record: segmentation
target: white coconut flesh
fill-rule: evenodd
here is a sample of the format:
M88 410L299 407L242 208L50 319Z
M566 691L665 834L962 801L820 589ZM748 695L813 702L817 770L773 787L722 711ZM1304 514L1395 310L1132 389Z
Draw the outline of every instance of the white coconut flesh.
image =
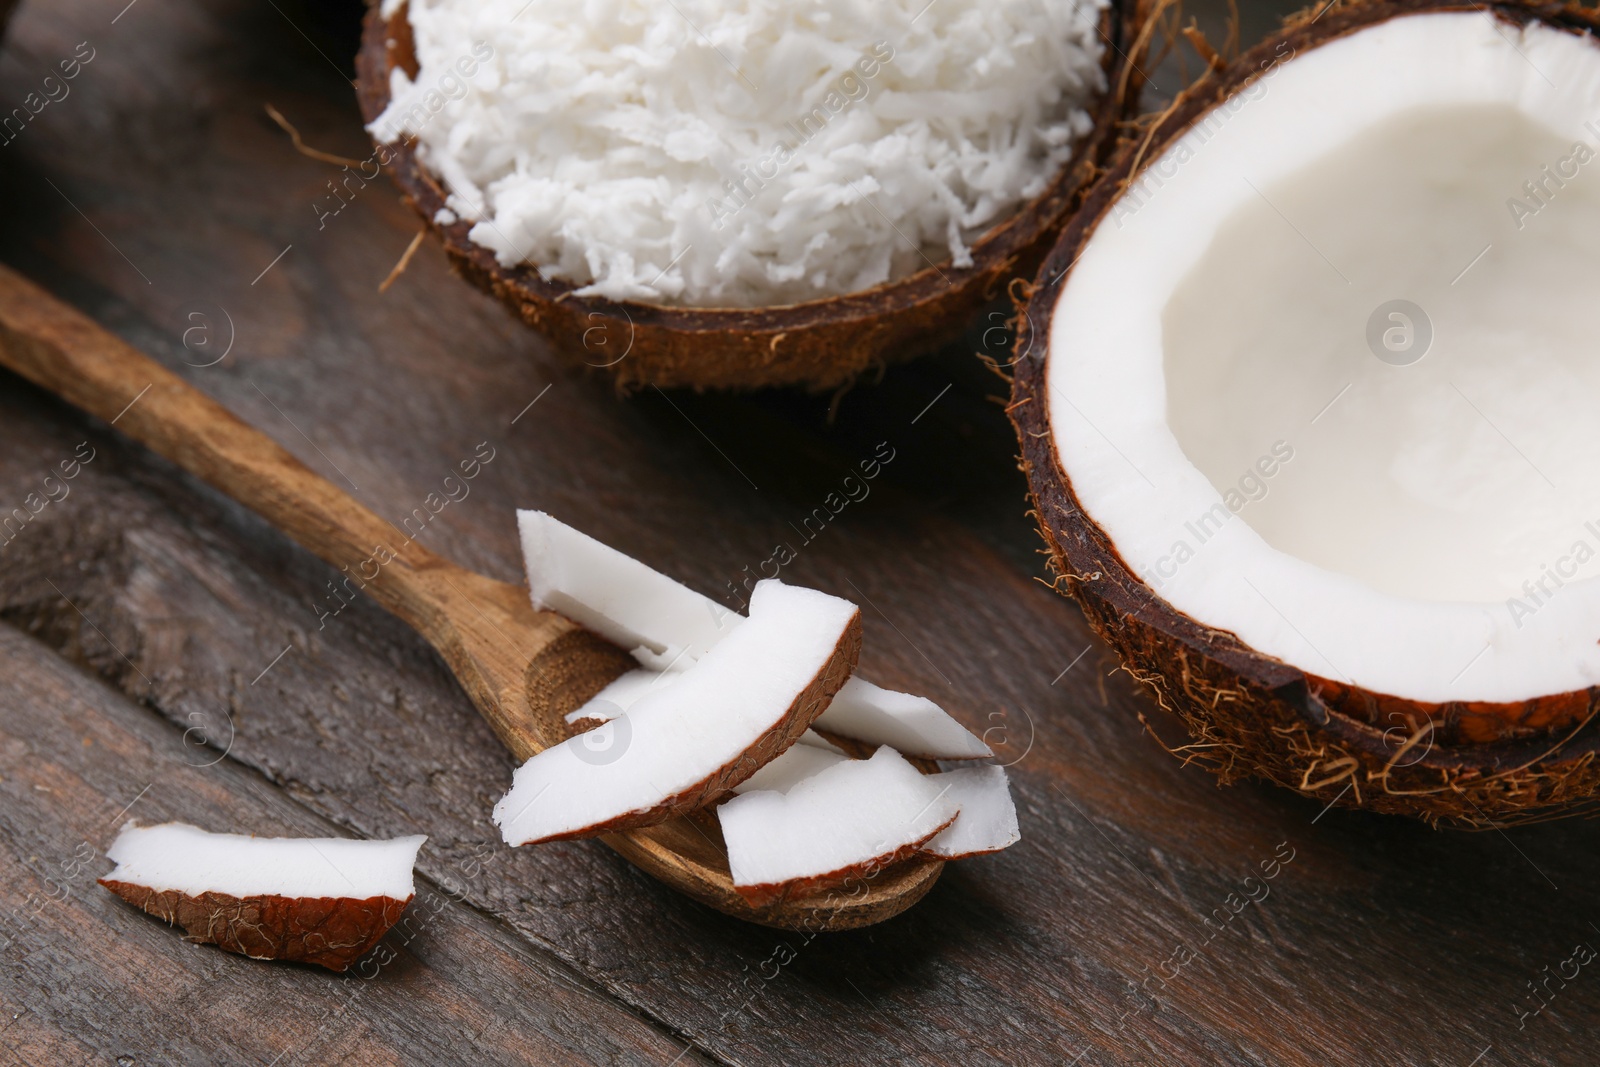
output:
M994 754L987 745L931 700L920 696L888 690L852 676L813 725L830 733L874 745L887 745L906 755L930 759L958 760L990 757Z
M644 665L658 670L684 667L733 630L743 617L617 550L539 511L518 511L518 520L531 596L536 609L557 611L629 650Z
M959 812L955 801L934 777L922 775L899 754L884 746L866 760L845 760L808 777L785 792L757 791L738 796L716 809L728 849L733 884L740 889L759 889L865 870L928 841L952 822Z
M986 746L927 700L881 689L853 678L834 697L818 724L848 696L851 707L872 709L861 717L866 728L856 729L856 719L845 719L842 729L829 729L833 733L900 751L893 741L909 741L923 758L962 759L992 755ZM955 822L922 847L923 852L945 860L1002 850L1020 839L1016 813L1004 767L986 766L948 771L932 778L956 800L959 814ZM814 730L807 730L793 745L732 789L735 794L763 791L787 793L797 785L850 758ZM676 674L638 671L623 676L568 718L606 721L623 713L638 696ZM886 703L892 713L904 704L912 713L901 718L875 708ZM927 715L925 705L944 718ZM930 755L936 750L955 754Z
M780 592L797 604L853 606L829 596L768 581L757 584L750 620L720 608L675 581L538 511L518 512L535 605L554 608L625 645L650 641L634 654L646 663L669 660L673 669L640 668L620 676L565 719L603 724L531 759L517 773L512 790L494 809L507 842L518 844L581 833L633 812L652 810L749 752L836 645L839 627L815 629L791 650L782 646L796 637L777 625L792 608L776 604ZM992 756L990 748L931 700L850 678L814 722L836 736L876 746L885 755L864 780L854 771L840 779L864 802L869 824L919 798L955 796L960 817L925 848L929 855L951 858L998 850L1017 840L1015 812L1003 768L987 767L940 774L933 792L900 753L931 759L961 760ZM797 741L732 788L734 795L787 794L804 785L813 796L813 782L845 763L861 764L810 728ZM794 837L834 835L833 802L813 799L808 807L758 807L781 822L778 831ZM798 878L817 879L873 861L875 855L829 867L839 856L801 846ZM754 680L767 681L763 660L789 655L816 666L789 671L789 681L767 695L742 688ZM917 842L889 833L884 856ZM809 830L801 824L808 812L818 817Z
M928 759L959 760L991 757L993 751L929 698L888 690L854 676L839 691L813 725L841 737L871 745L888 745L907 755ZM678 673L637 670L622 675L584 705L565 716L569 723L587 719L603 722L616 717L644 695L672 681Z
M628 711L639 699L678 678L679 672L661 672L642 669L628 672L611 683L593 698L564 717L569 724L587 722L591 728L607 723ZM797 740L796 747L805 746L840 753L841 749L811 729L807 729ZM785 753L776 758L773 763L783 760ZM768 770L773 764L767 764L762 770Z
M629 709L637 700L669 683L678 672L659 671L642 668L627 672L615 679L591 699L564 717L568 723L590 720L603 723L615 718Z
M931 776L929 780L946 791L945 795L955 802L960 813L953 823L921 847L923 853L947 860L1000 851L1021 840L1018 820L1005 769L999 766L965 767Z
M827 666L858 612L849 601L768 579L757 584L750 598L751 616L669 684L640 698L627 712L603 726L536 754L516 771L511 791L495 806L494 819L511 845L589 833L624 817L657 812L734 764L749 759L748 752L788 726L795 703Z
M615 718L643 696L671 683L675 676L734 630L744 618L641 562L539 511L519 511L518 520L534 606L559 612L632 651L645 668L623 674L585 704L564 716L569 723L590 719L603 722ZM930 699L891 691L852 676L816 724L837 735L875 745L887 744L906 754L931 759L972 759L992 756L990 748Z
M796 744L787 749L733 789L735 795L756 791L770 791L784 794L804 780L851 758L809 730Z
M507 266L532 262L544 276L578 283L580 296L722 307L790 304L868 288L946 260L970 267L970 243L1045 188L1093 124L1088 109L1103 89L1101 0L839 0L820 6L726 0L635 0L599 5L547 0L412 0L406 8L420 70L414 80L396 68L390 79L391 104L368 129L385 143L416 134L418 160L448 188L448 208L436 222L472 221L470 239ZM386 18L402 4L384 0Z
M920 847L920 852L936 858L950 860L1000 851L1021 840L1017 816L1005 768L997 766L965 767L924 778L936 786L940 794L954 801L957 812L956 820ZM787 793L821 773L851 759L840 751L804 743L804 738L733 790L738 795L759 791ZM831 832L825 821L814 826L814 832ZM871 805L881 804L881 798L874 798ZM826 872L813 870L812 877Z
M1600 347L1593 330L1594 293L1600 289L1600 50L1591 40L1535 24L1524 30L1474 12L1400 17L1290 56L1167 149L1100 222L1061 290L1050 329L1047 390L1056 450L1075 495L1133 571L1181 612L1309 673L1411 700L1517 701L1600 683Z
M208 832L188 824L170 823L140 828L129 822L105 854L118 865L105 878L164 892L172 891L195 897L208 892L240 897L332 898L362 900L378 897L407 901L414 895L413 868L425 836L410 836L387 840L275 838Z
M1006 771L1000 766L965 767L924 778L935 785L942 795L954 801L958 815L952 823L920 847L921 853L938 859L951 860L1000 851L1021 840L1018 821ZM812 778L850 759L847 755L801 743L790 748L734 790L739 795L762 790L786 794ZM814 825L813 832L828 833L832 831L825 820ZM808 877L823 875L826 870L814 870ZM882 802L880 797L869 802L874 806Z

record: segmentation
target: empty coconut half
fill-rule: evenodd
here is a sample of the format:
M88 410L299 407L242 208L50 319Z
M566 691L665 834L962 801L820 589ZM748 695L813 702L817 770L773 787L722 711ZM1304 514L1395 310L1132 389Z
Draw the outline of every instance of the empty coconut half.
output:
M1592 413L1600 396L1600 355L1588 320L1600 269L1600 59L1590 9L1406 2L1344 4L1307 17L1185 93L1097 186L1041 271L1021 314L1012 409L1038 517L1063 583L1131 670L1191 732L1179 754L1211 764L1226 781L1250 774L1337 804L1482 826L1511 816L1570 810L1600 784L1599 735L1592 722L1600 692L1600 439Z
M209 832L179 822L139 828L130 822L105 854L118 865L98 882L121 898L170 924L183 926L189 938L254 958L305 962L342 972L371 949L398 920L414 895L413 867L424 836L377 840L268 838Z
M670 3L636 3L602 13L578 6L418 1L416 22L405 2L372 3L357 64L359 100L384 164L445 247L455 268L568 353L610 373L620 386L749 388L791 384L831 389L886 361L910 357L949 339L1017 270L1031 270L1073 209L1139 94L1136 62L1148 40L1131 0L1057 0L932 8L919 3L844 6L821 17L775 8L682 10Z

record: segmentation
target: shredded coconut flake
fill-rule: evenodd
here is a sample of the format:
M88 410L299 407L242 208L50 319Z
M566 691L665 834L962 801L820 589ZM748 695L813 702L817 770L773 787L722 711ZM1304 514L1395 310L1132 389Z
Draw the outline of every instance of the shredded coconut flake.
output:
M415 135L420 162L450 190L449 210L474 223L470 236L507 266L532 263L544 277L580 284L579 295L697 306L758 306L792 303L869 288L946 259L969 266L971 242L1044 188L1092 123L1084 107L1103 84L1097 23L1106 0L830 0L804 5L763 0L410 0L409 11L420 67L416 80L394 72L391 105L369 128L381 141Z

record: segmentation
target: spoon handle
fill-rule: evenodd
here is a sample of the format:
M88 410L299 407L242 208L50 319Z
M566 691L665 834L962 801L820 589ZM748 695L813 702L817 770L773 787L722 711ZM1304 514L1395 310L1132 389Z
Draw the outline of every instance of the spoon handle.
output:
M101 419L254 511L323 560L366 581L364 590L432 643L515 759L521 761L566 738L564 715L634 664L629 655L555 613L533 610L525 588L488 579L437 557L303 465L281 446L78 311L0 264L0 364ZM943 866L937 862L906 863L889 868L863 886L756 909L734 889L722 846L690 818L608 835L604 840L630 861L667 884L730 915L769 926L810 932L866 926L899 914L927 893Z
M100 419L251 509L324 561L357 578L350 588L362 588L387 609L427 635L436 633L440 612L436 588L423 573L456 568L409 538L308 468L277 443L138 350L12 270L0 264L0 364Z

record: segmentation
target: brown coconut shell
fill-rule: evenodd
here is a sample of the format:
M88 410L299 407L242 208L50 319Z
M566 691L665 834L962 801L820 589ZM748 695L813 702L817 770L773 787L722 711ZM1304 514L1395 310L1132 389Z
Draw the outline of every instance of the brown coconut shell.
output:
M1229 632L1213 629L1177 610L1142 581L1120 556L1104 530L1084 511L1056 452L1045 383L1053 308L1077 255L1141 169L1217 105L1259 77L1287 45L1295 55L1396 16L1433 11L1489 11L1513 28L1535 20L1578 34L1600 31L1600 12L1562 4L1443 2L1439 0L1359 0L1291 18L1280 33L1219 70L1207 72L1151 123L1139 140L1124 143L1026 292L1020 296L1010 414L1018 434L1035 517L1050 553L1057 586L1078 600L1092 628L1120 654L1124 667L1189 731L1190 743L1168 747L1176 756L1211 767L1225 783L1244 777L1264 779L1327 803L1474 827L1575 813L1588 807L1600 783L1599 689L1593 688L1514 703L1476 702L1427 703L1368 691L1316 675L1257 652Z
M666 797L651 807L587 826L580 830L527 841L522 844L600 836L622 830L653 826L693 813L728 796L734 788L799 740L814 719L825 711L832 698L849 679L858 661L863 637L860 610L855 611L826 663L792 702L785 714L750 747L691 787ZM570 725L570 737L582 734L594 719L580 719Z
M272 895L241 897L211 891L197 896L174 891L162 891L124 881L102 878L99 883L122 899L171 925L182 926L191 940L215 944L227 951L255 958L307 963L342 972L366 954L400 918L412 898L297 898Z
M607 371L624 391L646 386L742 389L798 384L822 391L845 385L869 369L920 355L949 340L1014 277L1031 275L1115 145L1117 125L1134 114L1143 79L1131 57L1143 54L1150 38L1149 0L1112 0L1104 18L1106 90L1092 109L1093 127L1045 191L971 245L973 266L958 270L947 262L862 292L790 305L759 308L690 308L572 297L576 285L542 278L532 267L503 268L492 253L469 240L470 222L442 225L433 220L446 201L445 190L419 165L410 141L378 146L380 158L424 221L438 235L457 273L494 296L574 359ZM389 103L389 73L397 67L415 77L417 67L411 30L404 7L385 20L376 3L369 6L357 64L357 92L365 120L373 122Z

